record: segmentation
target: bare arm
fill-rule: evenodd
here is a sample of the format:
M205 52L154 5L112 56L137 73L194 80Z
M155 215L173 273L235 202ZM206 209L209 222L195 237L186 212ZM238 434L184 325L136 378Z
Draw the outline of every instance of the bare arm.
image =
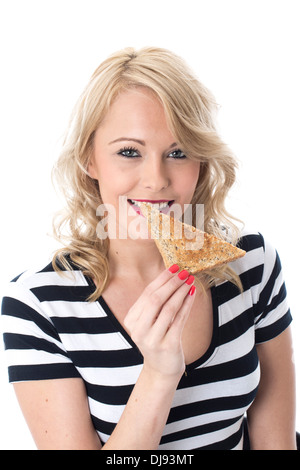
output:
M190 285L185 284L184 280L166 270L148 286L126 316L126 326L144 356L143 368L119 422L103 449L125 450L156 449L159 443L170 409L176 387L184 371L184 358L181 342L183 328L192 306L194 297L189 295ZM32 434L39 449L101 449L101 444L91 420L85 388L82 380L76 378L16 383L15 388L19 402Z
M25 418L38 449L43 450L100 450L102 446L91 420L84 383L80 378L68 379L46 380L22 382L14 384L16 394ZM108 442L104 445L103 449L127 449L155 449L159 442L168 415L176 385L174 381L164 382L143 370L134 388L120 421Z
M32 381L15 383L14 388L24 416L38 449L43 450L94 450L101 449L101 444L97 434L92 424L84 382L78 378L70 378L68 379L61 379Z
M261 379L258 394L248 413L248 418L251 449L256 450L296 450L295 434L295 373L293 359L293 353L290 327L281 334L270 341L258 345L257 349L261 367Z

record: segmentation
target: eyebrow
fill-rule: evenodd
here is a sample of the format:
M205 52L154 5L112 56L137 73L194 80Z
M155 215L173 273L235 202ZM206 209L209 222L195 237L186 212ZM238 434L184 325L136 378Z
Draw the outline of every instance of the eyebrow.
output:
M114 140L110 142L109 141L109 145L117 142L126 141L133 141L139 143L139 144L144 146L146 145L145 141L134 138L128 137L121 137L119 138Z
M138 143L143 146L147 145L146 144L146 142L142 140L134 138L128 137L121 137L119 138L114 140L110 142L109 141L109 146L110 145L117 142L126 141L132 141ZM175 142L171 144L169 148L172 148L177 146L178 144Z

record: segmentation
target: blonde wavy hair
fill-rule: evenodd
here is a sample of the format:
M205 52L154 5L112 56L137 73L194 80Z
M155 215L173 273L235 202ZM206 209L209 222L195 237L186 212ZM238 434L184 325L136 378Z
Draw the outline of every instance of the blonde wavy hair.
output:
M97 68L79 99L73 111L60 156L53 170L53 176L58 186L63 192L67 206L53 219L54 236L65 245L55 253L52 262L54 269L59 272L65 269L72 270L71 262L80 267L85 275L93 279L96 287L89 300L94 301L100 296L109 281L109 268L108 261L109 239L103 240L97 237L96 228L100 218L96 216L96 209L102 202L97 181L90 177L87 170L93 151L94 135L105 117L110 106L121 92L137 87L145 87L153 92L163 105L171 132L178 140L188 157L201 162L200 174L192 201L194 210L193 219L195 225L195 204L204 204L204 230L234 244L237 244L239 231L225 207L226 197L235 180L237 164L233 154L217 133L215 117L218 107L212 94L193 74L183 60L175 54L165 49L149 47L138 50L127 48L113 54ZM208 285L213 285L217 281L230 280L241 289L241 283L239 278L228 265L205 272L205 278Z

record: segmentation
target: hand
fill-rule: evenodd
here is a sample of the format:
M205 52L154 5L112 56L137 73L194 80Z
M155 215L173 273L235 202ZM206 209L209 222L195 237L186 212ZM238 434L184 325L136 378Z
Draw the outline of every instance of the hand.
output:
M131 308L125 318L124 323L130 334L132 339L140 350L144 358L144 368L150 372L160 376L180 378L185 371L185 363L181 340L183 330L195 297L194 277L184 270L177 274L179 267L175 265L160 274L157 278L148 285L139 298Z

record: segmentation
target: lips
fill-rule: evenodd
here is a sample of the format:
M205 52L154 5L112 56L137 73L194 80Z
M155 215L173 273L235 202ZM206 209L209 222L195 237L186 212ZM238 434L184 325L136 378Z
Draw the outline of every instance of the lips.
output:
M172 200L163 199L161 200L156 200L140 199L128 199L131 201L147 203L155 204L160 203L170 203L174 201Z
M171 206L174 202L174 200L155 200L137 199L139 200L133 199L128 199L128 202L134 209L139 215L142 215L139 207L141 203L146 203L150 204L156 209L166 214L169 210Z

